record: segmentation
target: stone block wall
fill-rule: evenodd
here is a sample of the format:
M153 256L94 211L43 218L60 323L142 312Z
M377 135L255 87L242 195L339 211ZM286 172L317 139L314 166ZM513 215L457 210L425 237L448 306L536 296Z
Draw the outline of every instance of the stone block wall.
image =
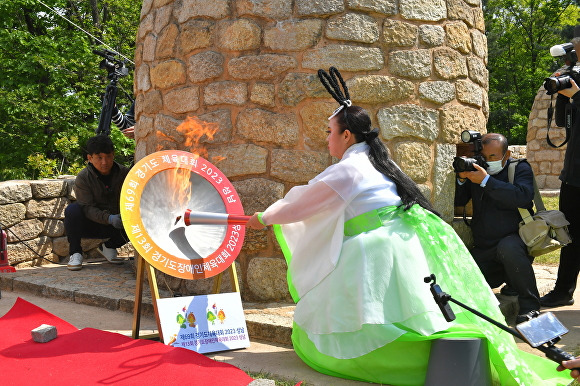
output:
M7 251L9 264L18 268L30 266L38 266L51 263L68 262L69 247L64 228L64 210L75 198L73 187L75 176L67 176L60 179L48 180L21 180L0 182L0 226L7 231L8 237ZM86 257L100 257L95 249L103 241L98 239L82 239L82 246ZM132 249L130 244L119 251L121 256L130 254Z
M468 129L486 132L488 73L486 69L487 51L483 14L480 0L158 0L144 0L136 43L134 89L136 97L136 160L159 150L172 149L197 152L198 148L185 143L185 135L177 128L189 115L217 125L218 131L212 136L202 136L199 141L208 159L231 179L242 200L247 215L264 209L295 185L305 183L331 163L325 140L328 115L337 107L319 81L315 71L335 66L340 70L348 85L353 102L367 109L394 159L420 186L448 222L452 222L454 178L451 165L461 131ZM249 231L238 261L246 300L272 300L289 299L285 279L285 263L271 232Z
M68 255L68 243L66 239L63 220L65 207L75 198L70 178L61 180L17 181L10 181L0 182L0 220L2 228L6 230L8 235L8 259L11 266L35 266L53 262L59 262L60 258ZM67 246L63 245L63 239Z
M527 158L533 169L539 189L559 189L561 184L559 176L562 169L567 145L558 148L554 148L547 144L548 122L548 110L551 98L541 86L538 91L531 110L528 123L527 142L528 153ZM561 144L565 139L566 133L564 128L555 127L555 118L553 118L551 127L549 131L550 140L556 145ZM554 94L553 105L555 108L556 98Z

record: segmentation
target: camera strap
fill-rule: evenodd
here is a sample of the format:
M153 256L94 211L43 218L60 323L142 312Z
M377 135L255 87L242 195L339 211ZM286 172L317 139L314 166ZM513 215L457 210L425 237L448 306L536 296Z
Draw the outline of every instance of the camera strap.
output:
M570 103L567 104L565 108L565 124L566 136L564 141L560 145L556 145L550 140L549 135L549 130L550 130L554 112L553 101L553 93L551 96L550 105L547 112L547 136L546 138L548 145L554 148L559 148L566 144L569 140L571 127L574 121L575 117L575 109L571 108L572 107Z

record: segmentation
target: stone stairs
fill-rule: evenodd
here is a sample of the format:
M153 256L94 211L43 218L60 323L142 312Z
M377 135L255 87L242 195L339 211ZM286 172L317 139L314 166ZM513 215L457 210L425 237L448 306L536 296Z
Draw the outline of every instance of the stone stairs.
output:
M118 267L103 261L89 261L81 271L70 272L65 265L56 264L20 269L13 273L0 273L0 290L29 293L39 296L126 312L133 314L136 282L134 268L129 260ZM243 302L247 326L250 338L290 346L294 305L277 303L257 303ZM558 267L534 266L541 295L548 292L552 287ZM497 295L502 311L509 323L513 323L517 310L517 298L501 295L497 289ZM142 315L153 315L153 307L147 285L144 285ZM168 292L160 288L160 298L171 296Z

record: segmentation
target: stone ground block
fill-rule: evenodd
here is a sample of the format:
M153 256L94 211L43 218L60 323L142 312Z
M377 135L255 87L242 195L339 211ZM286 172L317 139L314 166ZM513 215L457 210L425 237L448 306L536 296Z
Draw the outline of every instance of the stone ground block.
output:
M57 330L55 326L48 325L43 323L42 325L32 330L31 331L32 339L36 342L41 343L45 343L51 341L57 337Z

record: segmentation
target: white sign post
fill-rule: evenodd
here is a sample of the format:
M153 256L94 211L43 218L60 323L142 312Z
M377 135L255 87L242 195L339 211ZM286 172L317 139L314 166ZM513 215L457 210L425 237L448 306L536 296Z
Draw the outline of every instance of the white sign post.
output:
M246 348L250 345L241 299L239 292L157 299L158 312L163 332L164 343L174 347L180 347L203 353Z

